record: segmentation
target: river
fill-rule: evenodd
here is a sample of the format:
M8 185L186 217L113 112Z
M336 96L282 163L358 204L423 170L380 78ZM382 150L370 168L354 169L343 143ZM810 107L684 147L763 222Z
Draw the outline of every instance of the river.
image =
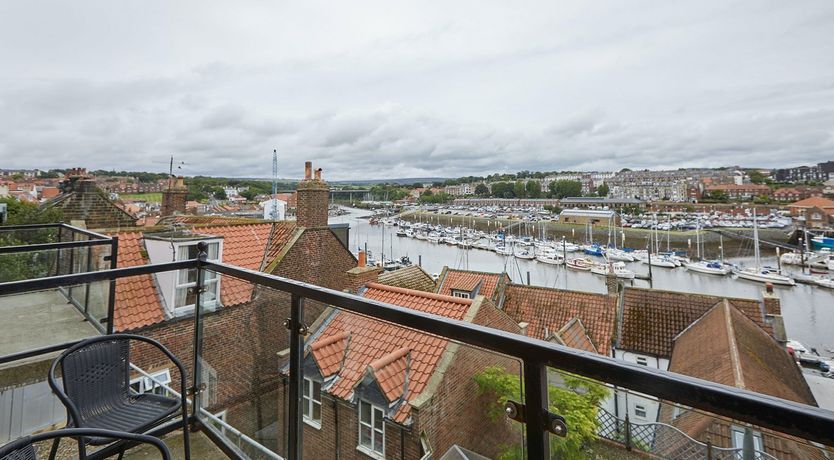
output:
M586 272L580 272L537 262L501 256L493 252L475 249L465 250L452 246L435 244L422 240L395 236L396 227L372 226L362 217L370 215L368 211L350 209L349 214L330 218L330 223L350 223L350 249L355 252L359 247L366 247L375 255L382 253L396 257L408 255L415 264L420 260L424 270L431 274L439 273L445 267L491 272L506 271L514 283L526 283L528 275L532 285L604 293L606 289L603 277ZM834 356L834 291L810 285L798 284L792 287L774 287L781 301L783 316L788 337L800 341L807 347L816 347L822 355ZM762 299L764 284L738 279L693 273L680 269L653 268L652 288L733 297ZM642 275L648 275L648 266L640 263L630 263L628 268ZM632 286L649 287L649 281L634 280ZM751 258L732 258L733 263L750 263ZM763 260L764 264L776 265L775 257ZM384 231L384 249L382 248Z

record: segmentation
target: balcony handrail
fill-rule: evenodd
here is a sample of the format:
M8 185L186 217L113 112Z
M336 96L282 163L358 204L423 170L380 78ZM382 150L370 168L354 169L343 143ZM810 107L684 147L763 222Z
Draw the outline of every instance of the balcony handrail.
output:
M111 240L95 239L90 240L83 240L65 241L49 243L45 243L27 244L7 246L0 246L0 255L5 254L25 252L34 252L52 250L68 249L80 247L85 247L103 245L112 245Z
M8 225L0 225L0 232L23 230L28 230L42 228L65 228L74 232L83 234L99 239L109 240L112 237L86 229L79 228L62 222L57 223L26 224Z
M64 286L188 268L202 268L289 293L297 297L321 302L341 309L521 359L527 365L548 366L596 380L643 393L734 419L827 445L834 445L834 413L818 408L691 377L623 361L516 334L397 306L294 280L222 263L194 260L154 264L29 280L0 283L0 295L40 290Z

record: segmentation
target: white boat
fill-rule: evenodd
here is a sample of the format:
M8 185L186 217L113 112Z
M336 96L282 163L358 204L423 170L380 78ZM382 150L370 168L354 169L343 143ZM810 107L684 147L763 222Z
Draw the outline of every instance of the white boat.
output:
M641 262L650 265L654 267L671 268L675 268L679 266L679 263L665 256L652 255L654 256L641 259Z
M608 264L604 263L595 264L590 270L592 273L604 276L606 276L613 272L613 273L617 278L628 279L635 279L635 272L627 269L624 262L617 262Z
M572 269L582 271L590 271L595 264L591 259L585 258L574 258L566 261L566 266Z
M801 253L793 252L789 252L781 254L780 259L781 264L790 265L803 265L807 260Z
M502 255L508 256L513 255L513 251L512 248L508 248L504 246L495 246L494 250L497 254Z
M737 277L752 281L792 286L795 285L795 281L791 278L780 274L774 270L764 267L760 268L754 267L750 267L742 269L736 270L733 272Z
M823 287L830 289L834 289L834 280L833 280L829 278L820 278L815 280L815 283L820 286Z
M429 235L426 239L428 242L433 243L438 243L442 240L441 239L439 236L435 235Z
M522 249L515 252L514 256L520 259L531 260L535 259L535 255L534 252L526 249Z
M564 257L554 252L547 252L536 256L535 259L540 262L553 265L561 265L565 263Z
M755 209L753 211L753 230L754 244L755 266L739 269L734 271L737 277L752 281L792 286L795 285L795 280L787 276L781 275L776 271L761 265L757 219Z
M576 252L581 248L577 245L572 243L566 242L559 242L554 245L555 250L560 253L569 252Z
M608 248L606 252L606 257L611 260L621 261L628 262L634 262L636 259L632 253L624 251L625 250L614 248Z
M684 264L685 268L692 271L701 273L717 275L727 275L732 271L730 267L718 261L697 261Z

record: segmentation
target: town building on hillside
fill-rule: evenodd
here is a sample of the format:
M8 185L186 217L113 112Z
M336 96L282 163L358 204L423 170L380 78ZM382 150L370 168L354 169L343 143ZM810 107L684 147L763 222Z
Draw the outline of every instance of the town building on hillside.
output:
M722 192L729 198L733 200L751 200L757 197L771 197L772 191L767 185L757 184L744 184L740 185L734 184L725 184L721 185L713 185L705 187L705 191L707 195L717 192Z
M611 225L615 226L619 225L619 215L613 210L574 209L573 209L563 209L559 216L560 223L583 225Z
M823 162L813 166L801 166L790 168L776 169L774 172L774 177L777 182L799 183L806 182L823 182L829 180L834 172L834 161Z
M834 220L834 200L820 197L814 197L798 201L788 205L791 216L799 223L808 228L830 228Z

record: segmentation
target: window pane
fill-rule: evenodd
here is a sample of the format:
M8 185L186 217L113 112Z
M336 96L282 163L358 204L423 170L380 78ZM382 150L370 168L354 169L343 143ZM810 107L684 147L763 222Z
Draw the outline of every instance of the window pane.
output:
M371 406L367 403L360 401L360 420L365 423L369 425L371 424Z
M302 405L303 407L303 416L308 418L310 417L310 413L309 400L305 398Z
M371 447L371 430L369 426L360 425L360 445L368 447Z
M377 430L383 430L383 415L381 411L377 409L374 409L374 428Z
M209 245L208 243L207 254L207 258L211 260L216 260L218 257L219 247L219 243L210 243Z
M310 394L310 380L305 378L303 381L303 394L305 398L309 398Z
M320 382L313 382L312 387L313 390L312 399L319 402L321 401L321 386Z
M380 433L375 433L374 442L374 450L380 453L383 453L383 442L384 436Z
M320 421L321 419L321 404L316 402L315 401L312 405L312 419L316 421Z

